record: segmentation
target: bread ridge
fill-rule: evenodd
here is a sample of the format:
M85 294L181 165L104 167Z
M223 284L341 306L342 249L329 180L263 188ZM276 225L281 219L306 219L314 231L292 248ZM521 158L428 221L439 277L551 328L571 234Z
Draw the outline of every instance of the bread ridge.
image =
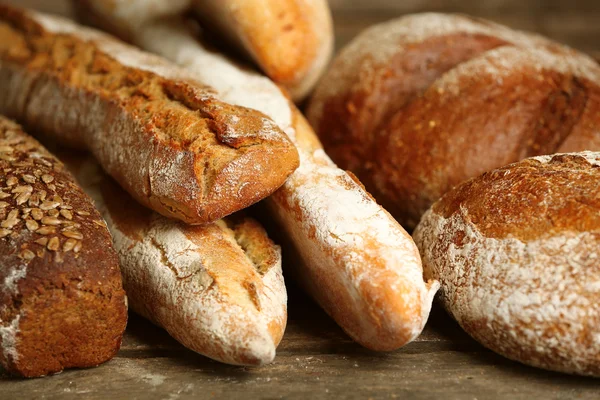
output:
M297 154L287 137L265 116L255 111L222 102L209 87L199 83L181 69L156 56L144 53L96 31L82 27L62 18L2 6L3 19L19 26L28 33L22 33L5 25L4 32L30 42L28 46L38 50L28 53L27 47L4 49L2 66L3 78L10 90L1 108L40 131L45 131L66 143L89 148L107 171L139 201L164 215L178 218L190 223L209 222L254 203L274 191L297 166ZM36 67L42 60L50 70ZM132 162L139 167L131 168Z
M111 359L119 349L127 320L126 296L123 290L118 261L106 226L91 201L60 162L38 142L24 132L20 126L0 115L0 256L0 362L10 373L25 377L36 377L56 373L68 368L95 366Z
M171 336L190 349L218 361L230 364L256 366L272 362L286 326L287 316L287 297L281 269L281 252L256 221L245 217L233 217L202 226L190 226L146 210L137 204L110 179L102 173L98 165L90 159L82 161L71 156L70 165L104 217L111 232L121 264L124 286L128 294L130 308L169 332Z
M478 157L462 156L463 150L450 151L450 158L435 159L446 152L446 144L469 142L464 136L468 126L476 126L482 141L488 140L484 133L494 128L494 118L489 118L491 127L477 122L460 126L469 116L475 118L486 111L473 111L475 105L490 106L499 98L506 102L520 97L511 91L530 85L529 98L544 94L536 108L515 106L512 125L503 130L513 134L503 147L509 150L494 152L509 159L500 161L484 159L493 168L536 154L593 149L600 145L599 134L594 134L600 77L600 68L589 57L537 35L513 30L491 22L461 15L426 13L406 16L369 28L343 49L317 87L307 109L307 115L334 161L356 173L378 200L408 229L414 227L423 212L449 188L490 168L477 164ZM466 115L450 113L444 105L456 101L452 106L464 104ZM556 135L560 138L528 138L529 131L542 135ZM434 148L424 142L438 137L440 146ZM470 98L466 93L478 83L481 87ZM503 113L496 111L496 126L501 126ZM426 162L412 162L421 156L433 159ZM519 122L540 125L529 128ZM565 132L558 127L564 118ZM513 86L501 86L510 80ZM531 139L535 146L526 146ZM487 95L483 100L475 96ZM513 152L513 146L522 146Z
M428 210L415 230L414 238L422 254L425 276L441 281L440 300L446 309L470 335L487 347L511 359L541 368L581 375L599 376L597 336L597 327L600 316L594 304L599 289L598 258L597 248L600 241L600 225L583 230L571 220L570 226L539 230L535 236L527 235L526 219L514 219L514 215L527 212L513 209L506 222L491 221L487 223L472 215L472 210L468 204L461 203L448 214L446 208L464 193L474 196L495 196L498 207L502 206L514 188L506 188L504 198L486 190L484 186L470 186L497 179L498 184L521 168L529 168L519 176L526 174L529 180L548 180L548 185L556 185L555 171L560 170L573 178L583 173L597 176L600 165L600 153L582 152L537 157L526 159L472 179L449 192ZM554 186L554 189L537 194L536 203L552 203L554 195L573 200L570 212L576 216L578 207L599 207L597 187L588 187L587 191L566 186ZM510 225L513 232L496 237L485 231L493 224ZM549 206L545 218L552 219L568 213L568 208L558 210ZM591 168L586 172L576 168L570 170L568 163L574 160L580 165L586 161ZM579 203L579 198L586 195L589 203ZM540 169L549 172L545 175L539 174ZM527 167L535 164L535 170Z
M212 86L232 102L257 109L269 116L284 130L296 145L300 154L301 166L276 193L267 199L267 205L286 233L297 245L303 264L296 275L320 304L352 338L364 346L377 350L393 350L413 340L421 331L427 319L433 298L438 286L437 282L424 283L418 252L409 235L377 204L354 178L336 167L323 151L318 140L300 113L280 89L268 79L233 63L222 55L205 50L179 19L169 21L156 21L138 32L135 41L140 46L159 53L201 77L208 72L203 66L208 64L219 70L228 71ZM339 207L341 200L347 207Z

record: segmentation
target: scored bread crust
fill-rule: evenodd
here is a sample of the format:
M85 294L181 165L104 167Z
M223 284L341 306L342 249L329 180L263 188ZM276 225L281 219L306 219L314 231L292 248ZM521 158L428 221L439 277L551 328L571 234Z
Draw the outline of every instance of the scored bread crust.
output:
M65 160L103 215L111 232L116 250L120 260L124 287L128 294L130 308L169 332L171 336L190 349L218 361L236 365L261 365L273 361L277 347L283 335L287 319L287 297L281 269L281 252L258 223L250 218L233 216L204 226L191 226L159 215L139 205L109 178L93 160L66 154Z
M600 153L584 152L531 158L484 174L465 183L449 192L426 213L413 234L421 252L426 277L441 280L440 299L443 305L467 332L485 346L509 358L538 367L575 374L600 376L600 310L597 299L600 288L600 257L598 250L600 243Z
M550 153L600 149L600 66L587 56L536 35L520 32L486 21L465 16L428 13L407 16L369 28L341 51L317 87L307 110L307 116L333 160L341 166L355 172L377 199L407 228L413 228L430 205L446 191L468 178L526 157Z
M39 143L22 131L20 126L0 115L0 362L10 373L26 377L36 377L59 372L66 368L95 366L112 358L119 349L127 318L127 308L117 258L106 226L92 202L60 162Z
M0 33L4 46L0 45L0 82L7 91L0 100L0 111L21 120L28 126L68 145L88 148L100 162L104 169L141 203L164 215L195 224L210 222L250 205L272 193L298 165L298 155L292 143L271 120L261 113L221 101L211 88L198 82L182 70L160 58L140 51L97 31L80 27L70 21L37 13L1 6Z
M187 68L189 72L202 79L208 75L213 76L213 88L229 102L255 108L269 116L284 130L297 146L302 164L278 191L265 201L302 258L295 275L318 302L352 338L364 346L376 350L394 350L413 340L421 331L428 317L433 297L438 287L437 281L424 282L418 252L410 237L402 228L364 189L352 176L336 167L326 155L314 133L294 105L288 100L279 87L267 78L234 63L223 55L206 50L186 27L183 20L175 18L147 24L135 34L134 42L142 48L158 53Z

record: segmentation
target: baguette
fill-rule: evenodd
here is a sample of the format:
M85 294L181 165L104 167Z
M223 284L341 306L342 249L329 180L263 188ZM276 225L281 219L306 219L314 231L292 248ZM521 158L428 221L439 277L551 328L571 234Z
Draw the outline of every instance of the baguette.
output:
M282 274L280 249L271 242L260 225L250 218L232 217L201 226L192 226L161 216L138 204L106 175L93 160L69 155L65 159L106 220L120 261L124 287L127 292L131 309L166 330L173 337L189 349L221 362L230 364L255 366L271 362L285 329L287 318L287 297Z
M597 304L600 285L600 187L600 153L582 152L530 158L486 173L457 186L431 207L415 230L415 239L421 251L426 276L442 281L440 302L468 333L485 346L507 357L529 365L563 372L600 377L600 309Z
M97 31L80 27L67 20L0 5L0 84L4 89L0 102L0 111L21 121L34 130L46 133L63 144L89 149L107 172L139 202L166 216L177 218L191 224L211 222L260 200L277 189L298 165L298 156L293 144L269 118L254 110L229 104L219 99L211 88L191 78L189 74L158 57L141 52Z
M93 23L98 18L104 21L108 30L127 40L133 40L134 33L148 23L159 18L182 14L187 10L192 9L204 28L211 30L249 56L273 80L287 89L295 101L303 100L318 81L331 57L333 49L333 29L330 11L326 0L177 0L173 1L161 0L77 0L72 3L79 18L86 23Z
M268 206L301 257L296 274L305 288L351 337L362 345L375 350L393 350L409 342L420 333L428 317L433 297L438 287L437 281L424 282L419 254L411 238L389 214L378 205L353 176L337 168L324 152L317 138L300 113L272 81L232 62L221 54L207 51L187 28L185 22L179 19L149 22L137 32L134 40L137 45L150 51L154 51L186 68L201 80L213 75L213 86L218 93L232 103L255 108L269 116L284 130L297 146L302 164L275 194L267 199Z
M110 234L91 200L76 184L74 179L57 159L13 122L0 115L0 362L9 373L25 377L36 377L59 372L66 368L95 366L112 358L119 349L127 318L127 308L116 254L112 246Z
M465 180L487 171L530 156L587 150L600 150L600 67L588 56L537 35L517 31L483 20L460 15L427 13L406 16L369 28L341 51L317 87L307 110L307 116L335 162L357 174L377 199L408 229L414 228L424 212L448 190Z

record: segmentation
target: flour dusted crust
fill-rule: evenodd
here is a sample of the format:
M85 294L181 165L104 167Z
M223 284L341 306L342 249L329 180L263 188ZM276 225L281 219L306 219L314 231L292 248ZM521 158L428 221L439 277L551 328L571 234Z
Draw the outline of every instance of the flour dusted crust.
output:
M407 228L413 228L430 205L448 190L465 180L489 170L527 157L552 153L600 149L600 66L585 55L533 34L515 31L488 21L459 15L427 13L407 16L369 28L342 50L318 85L307 109L308 119L319 135L327 152L338 165L354 172L381 204Z
M97 164L90 160L83 162L72 157L69 163L103 215L112 234L115 248L120 259L124 287L128 294L130 308L165 329L177 340L192 350L221 362L237 365L262 365L272 361L286 325L287 317L287 297L282 274L280 249L270 241L263 229L250 218L231 218L202 226L190 226L164 217L143 208L118 187L113 181L101 172Z
M575 374L600 376L600 309L597 302L600 290L600 189L597 183L600 178L600 153L584 152L531 158L485 174L458 187L447 194L426 213L415 231L414 238L421 252L426 277L439 279L441 283L441 302L466 331L485 346L509 358L538 367Z
M111 359L118 350L127 319L127 308L117 259L108 230L91 201L77 185L63 164L13 122L0 115L0 362L8 372L25 377L35 377L59 372L66 368L95 366Z
M156 52L186 68L188 72L201 79L210 75L213 88L228 102L257 109L272 118L297 146L302 165L276 193L267 199L267 205L293 243L301 257L301 264L295 274L311 294L351 337L366 347L377 350L393 350L409 342L420 333L428 317L433 297L438 287L437 281L424 282L418 252L412 240L390 215L379 206L353 177L335 166L325 153L313 132L299 112L272 81L235 64L222 55L205 50L180 19L156 21L137 31L134 42L144 48Z
M263 198L279 187L298 164L297 152L285 135L270 119L258 112L223 102L205 82L199 83L183 70L156 56L144 53L97 31L81 27L67 20L3 6L0 29L5 45L0 48L0 80L7 91L0 101L0 110L23 121L29 126L69 145L88 148L97 158L105 170L141 203L164 215L177 218L193 224L210 222L247 206Z

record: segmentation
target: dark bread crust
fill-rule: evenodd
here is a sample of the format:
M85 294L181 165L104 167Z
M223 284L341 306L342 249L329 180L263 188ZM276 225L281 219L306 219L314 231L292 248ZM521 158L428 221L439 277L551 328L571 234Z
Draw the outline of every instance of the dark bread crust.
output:
M411 15L366 33L338 57L318 88L308 110L308 116L332 158L342 167L354 171L378 200L407 228L413 228L430 205L453 186L471 177L529 156L565 152L600 149L600 102L600 68L585 55L534 35L513 31L486 21L457 15ZM426 25L419 34L398 34L396 42L386 42L381 49L376 41L407 25ZM375 47L380 54L391 54L388 59L380 60L375 52L357 55L358 44ZM455 27L440 30L437 24Z
M105 35L77 27L75 32L50 32L35 15L1 5L0 10L0 35L5 46L0 45L0 82L8 91L0 102L0 111L23 122L32 129L46 133L66 144L89 149L104 167L136 200L162 214L196 224L210 222L247 206L267 196L279 187L298 165L297 151L282 131L269 119L259 112L225 103L216 98L212 89L190 79L185 73L161 59L128 47ZM69 22L44 16L60 26Z
M95 366L112 358L119 348L127 319L127 310L118 262L109 232L91 200L79 187L61 163L36 141L22 131L21 127L0 116L0 225L0 283L0 343L1 347L0 362L11 373L27 377L34 377L59 372L66 368Z

